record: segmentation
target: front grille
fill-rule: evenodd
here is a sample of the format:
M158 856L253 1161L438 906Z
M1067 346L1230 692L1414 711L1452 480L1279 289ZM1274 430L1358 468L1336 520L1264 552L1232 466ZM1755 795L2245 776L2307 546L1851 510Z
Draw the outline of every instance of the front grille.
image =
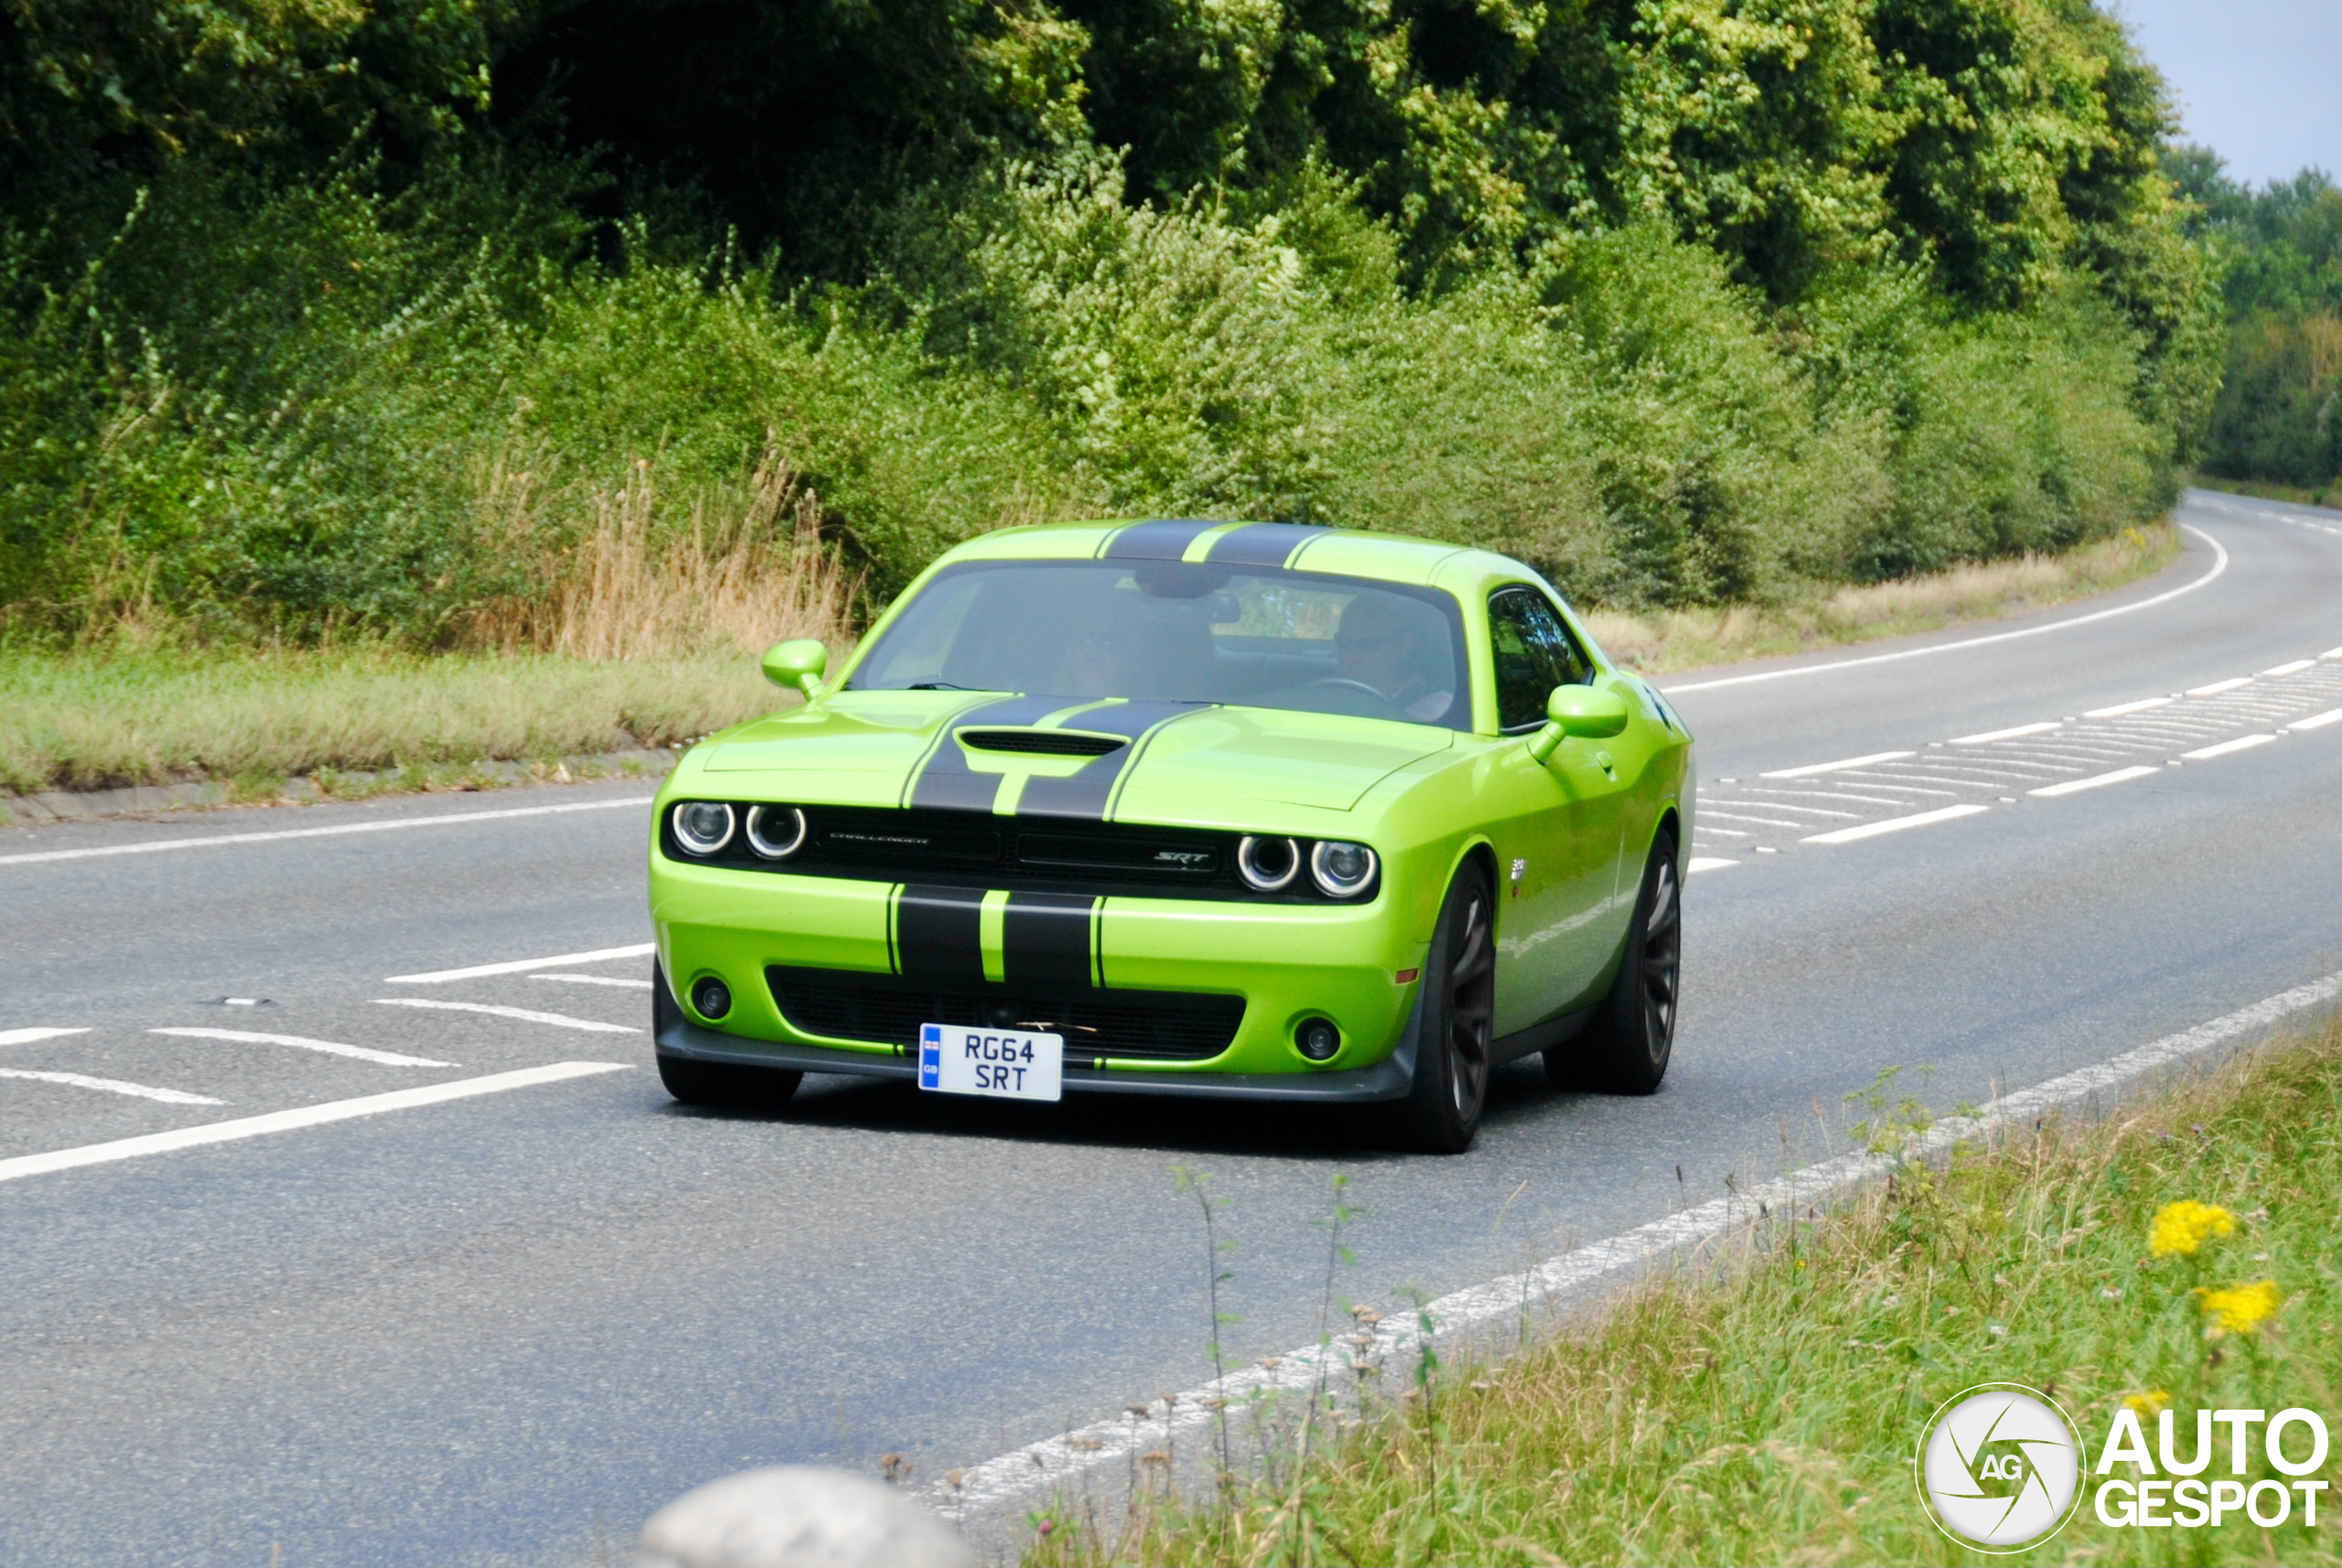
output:
M1229 995L1112 989L1055 993L986 983L939 982L862 972L807 969L775 965L765 972L777 1006L792 1029L819 1037L917 1048L919 1026L926 1023L1015 1028L1060 1034L1069 1064L1102 1058L1196 1062L1218 1057L1231 1044L1246 1011L1243 998Z
M962 744L982 750L1010 753L1090 757L1103 756L1128 744L1124 738L1110 736L1041 730L999 730L970 729L955 732Z

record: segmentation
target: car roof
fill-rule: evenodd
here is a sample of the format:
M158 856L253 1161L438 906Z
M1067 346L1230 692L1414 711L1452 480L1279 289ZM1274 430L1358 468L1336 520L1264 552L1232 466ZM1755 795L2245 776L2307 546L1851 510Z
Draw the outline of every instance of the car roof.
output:
M998 530L956 546L938 562L1092 559L1177 560L1289 569L1422 585L1455 586L1496 576L1538 577L1528 566L1491 552L1403 535L1295 523L1186 519L1150 519L1036 525Z

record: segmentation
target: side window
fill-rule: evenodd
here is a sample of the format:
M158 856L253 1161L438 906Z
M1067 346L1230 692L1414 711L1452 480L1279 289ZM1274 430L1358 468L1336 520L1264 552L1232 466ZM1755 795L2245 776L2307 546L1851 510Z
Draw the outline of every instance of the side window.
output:
M1500 589L1489 597L1489 624L1495 663L1499 724L1507 731L1544 724L1547 701L1555 686L1589 682L1593 670L1550 605L1533 589L1522 586Z

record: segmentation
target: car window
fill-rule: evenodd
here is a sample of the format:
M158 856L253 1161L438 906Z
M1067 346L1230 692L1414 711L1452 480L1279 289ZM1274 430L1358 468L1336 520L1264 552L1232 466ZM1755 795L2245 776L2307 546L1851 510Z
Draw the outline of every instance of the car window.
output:
M1499 725L1507 730L1543 725L1549 698L1555 686L1590 682L1593 669L1555 612L1541 594L1524 585L1499 589L1489 599L1489 626L1495 662Z
M1470 718L1460 608L1452 596L1435 590L1325 575L1205 563L1106 561L968 562L939 575L897 613L847 682L850 689L961 689L1056 695L1241 704L1377 717L1468 728Z

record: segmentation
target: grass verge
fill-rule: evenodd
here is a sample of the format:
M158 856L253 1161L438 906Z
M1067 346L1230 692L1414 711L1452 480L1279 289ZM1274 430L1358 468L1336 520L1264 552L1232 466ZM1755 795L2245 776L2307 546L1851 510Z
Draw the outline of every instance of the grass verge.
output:
M2342 478L2317 488L2306 488L2269 481L2244 479L2198 473L2190 481L2198 488L2299 504L2342 509Z
M1222 1507L1188 1509L1144 1498L1117 1539L1055 1529L1027 1552L1032 1563L1896 1563L1989 1562L1936 1530L1915 1493L1912 1452L1925 1419L1942 1401L1977 1383L2010 1380L2048 1391L2079 1424L2089 1466L2123 1405L2143 1412L2151 1445L2160 1408L2178 1410L2186 1455L2197 1409L2337 1408L2337 1193L2342 1193L2342 1019L2160 1093L2116 1121L2054 1120L1990 1147L1962 1148L1942 1171L1916 1165L1842 1210L1753 1234L1705 1275L1661 1277L1526 1358L1496 1369L1432 1376L1427 1395L1385 1410L1295 1477L1230 1490ZM2060 1535L2024 1556L2028 1563L2333 1563L2342 1506L2326 1491L2315 1528L2230 1521L2213 1529L2110 1529L2094 1518L2087 1473L2081 1507ZM2234 1226L2187 1252L2156 1252L2157 1216L2182 1202L2220 1206ZM2221 1320L2212 1291L2240 1286L2274 1311L2257 1321ZM1885 1149L1921 1124L1907 1103L1870 1126ZM2282 1479L2261 1455L2255 1432L2247 1479Z
M1926 631L2042 608L2124 585L2159 571L2177 557L2182 545L2177 528L2165 523L2123 532L2058 555L2027 555L2013 560L1960 566L1941 573L1809 595L1778 604L1698 607L1650 615L1596 610L1587 617L1595 637L1615 659L1650 675Z

